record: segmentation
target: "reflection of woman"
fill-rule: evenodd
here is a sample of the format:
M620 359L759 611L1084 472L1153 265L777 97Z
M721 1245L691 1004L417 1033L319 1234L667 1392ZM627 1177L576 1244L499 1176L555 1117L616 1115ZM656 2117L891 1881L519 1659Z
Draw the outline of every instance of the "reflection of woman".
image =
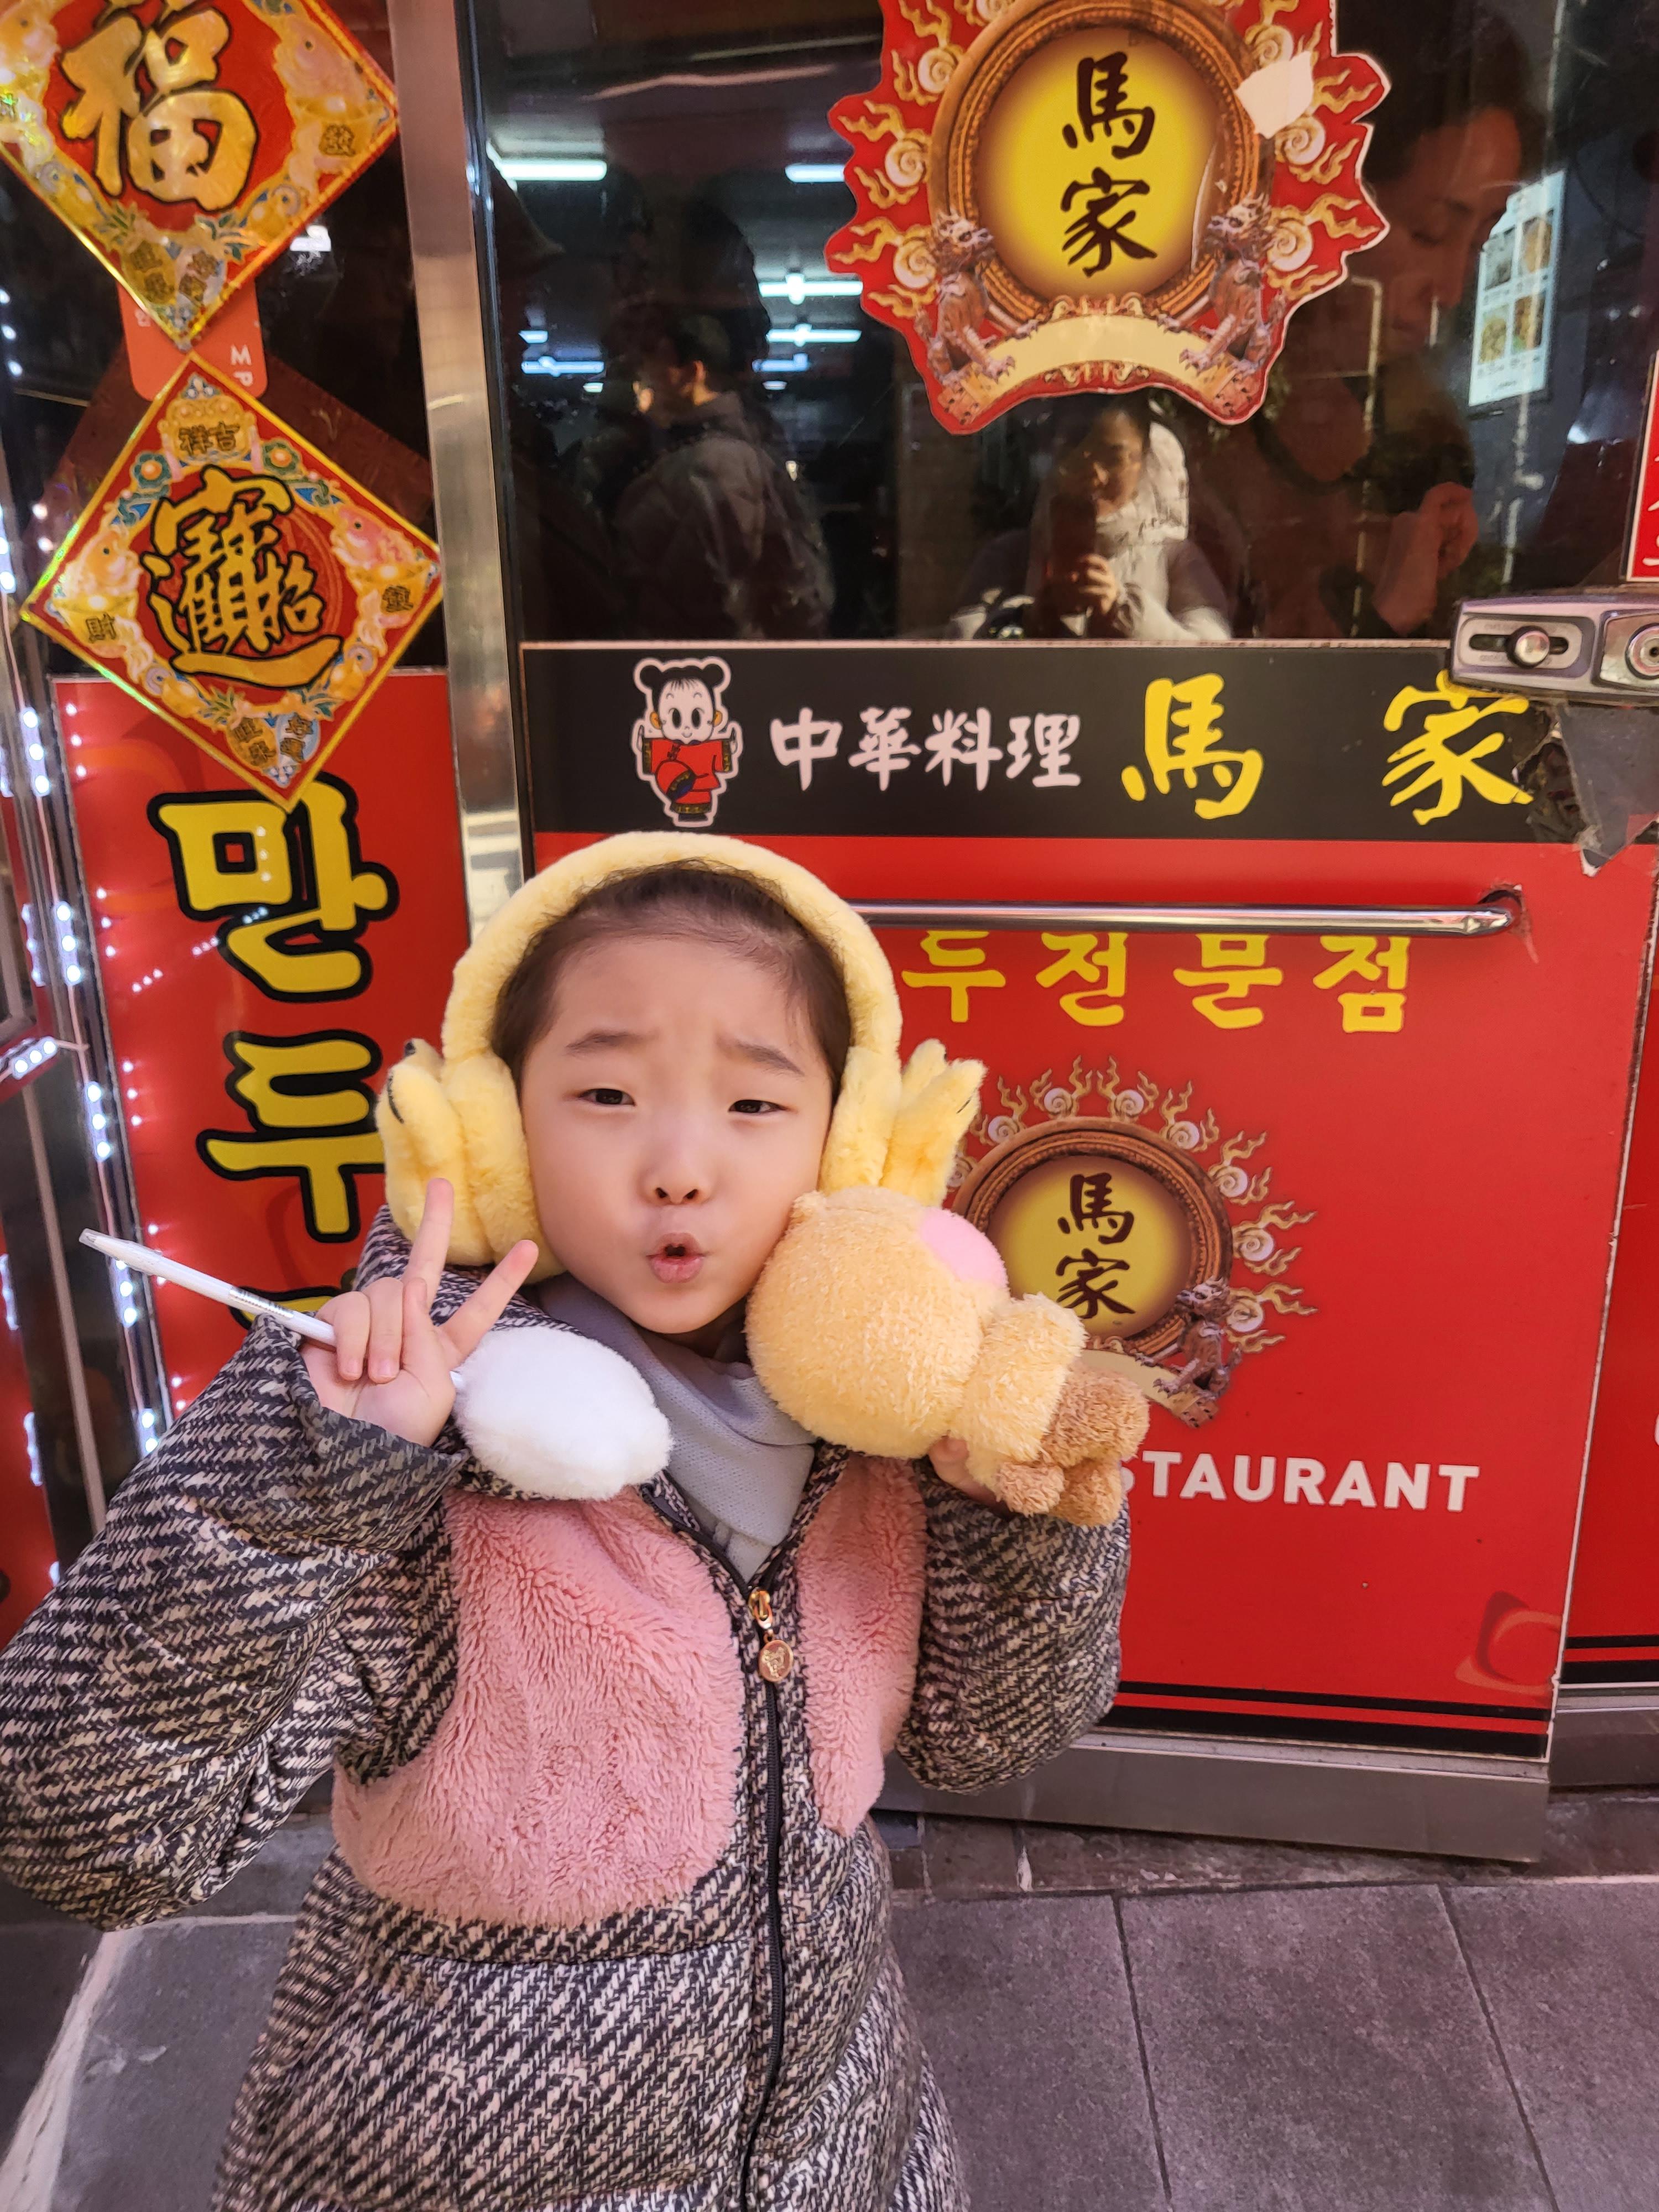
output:
M1342 44L1374 55L1395 87L1377 110L1364 179L1390 226L1381 243L1351 260L1347 283L1305 307L1291 319L1270 407L1219 441L1204 463L1194 526L1255 629L1276 636L1445 635L1451 603L1473 586L1464 568L1478 541L1472 453L1459 410L1425 361L1440 321L1468 293L1481 246L1537 152L1541 126L1528 97L1528 61L1512 30L1474 0L1455 0L1430 51L1422 45L1419 20L1395 0L1342 0Z
M1145 398L1134 394L1105 402L1083 439L1058 463L1031 529L994 540L969 574L962 608L950 624L955 635L1066 636L1188 641L1228 637L1221 589L1208 563L1185 536L1185 464L1172 433L1155 424Z

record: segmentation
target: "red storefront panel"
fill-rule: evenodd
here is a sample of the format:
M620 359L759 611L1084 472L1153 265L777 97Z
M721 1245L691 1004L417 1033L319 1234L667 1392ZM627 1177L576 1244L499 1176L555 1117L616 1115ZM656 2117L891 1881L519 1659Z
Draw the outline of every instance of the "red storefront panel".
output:
M383 1188L372 1103L384 1067L415 1035L436 1036L453 963L467 940L444 676L422 671L390 678L293 811L221 773L191 743L106 683L65 680L55 688L73 769L77 817L143 1241L265 1296L317 1304L346 1280ZM233 1314L173 1286L157 1285L158 1313L175 1407L190 1401L237 1346L241 1326Z

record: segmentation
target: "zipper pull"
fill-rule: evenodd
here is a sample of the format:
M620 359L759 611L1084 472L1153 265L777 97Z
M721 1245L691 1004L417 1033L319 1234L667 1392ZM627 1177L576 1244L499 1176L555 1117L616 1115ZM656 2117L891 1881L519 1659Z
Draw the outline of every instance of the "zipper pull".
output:
M776 1686L790 1674L795 1659L793 1648L773 1633L773 1607L769 1592L758 1588L750 1593L748 1602L750 1613L762 1636L763 1643L757 1663L760 1674L764 1680Z

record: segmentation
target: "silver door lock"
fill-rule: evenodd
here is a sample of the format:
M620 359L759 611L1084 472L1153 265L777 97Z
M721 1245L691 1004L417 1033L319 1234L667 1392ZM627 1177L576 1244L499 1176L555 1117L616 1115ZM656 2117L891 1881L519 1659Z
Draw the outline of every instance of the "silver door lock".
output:
M1600 866L1659 817L1659 589L1626 583L1599 590L1547 592L1465 602L1458 611L1449 654L1450 678L1474 689L1518 694L1552 709L1553 732L1565 747L1583 827L1577 840L1588 867Z
M1659 594L1644 585L1599 591L1540 593L1465 602L1459 611L1449 653L1451 678L1474 687L1511 690L1542 698L1571 698L1605 704L1659 703Z

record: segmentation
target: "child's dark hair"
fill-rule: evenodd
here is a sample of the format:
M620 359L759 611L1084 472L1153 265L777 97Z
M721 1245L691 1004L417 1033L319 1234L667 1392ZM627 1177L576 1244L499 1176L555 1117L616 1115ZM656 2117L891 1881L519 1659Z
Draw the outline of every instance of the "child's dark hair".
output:
M714 944L774 972L804 1016L830 1072L833 1096L837 1094L851 1040L851 1019L842 976L829 951L773 895L748 877L692 860L622 874L605 883L532 937L497 1000L491 1030L490 1048L510 1071L517 1087L530 1052L551 1024L559 973L575 951L592 944L635 933L682 938Z

